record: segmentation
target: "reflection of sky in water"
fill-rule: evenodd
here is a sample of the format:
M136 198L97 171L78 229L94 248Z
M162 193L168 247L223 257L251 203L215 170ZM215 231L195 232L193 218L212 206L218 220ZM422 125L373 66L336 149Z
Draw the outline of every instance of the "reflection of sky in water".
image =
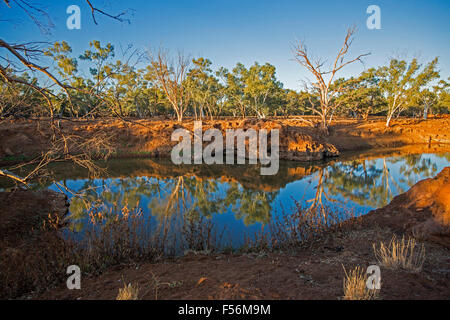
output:
M206 215L211 219L219 232L225 229L224 240L227 244L231 239L233 244L242 243L244 235L251 235L263 229L264 219L291 212L295 206L295 200L307 207L311 204L308 200L313 199L319 194L323 194L324 203L338 209L346 208L360 214L366 213L372 209L388 204L394 196L406 191L419 180L434 176L446 166L450 165L450 156L428 154L381 158L370 160L358 160L338 162L318 168L311 174L295 181L286 181L286 185L279 190L267 191L246 188L236 182L224 182L219 179L198 179L194 177L160 178L141 177L88 180L66 180L65 184L69 189L79 192L90 185L86 199L94 200L99 199L107 205L128 203L130 207L138 203L144 213L152 215L155 220L164 210L169 198L173 198L174 209L168 210L172 214L181 216L190 210L197 209L197 214ZM77 213L78 223L86 223L88 219L79 212ZM75 201L71 198L72 204L70 210L72 214L81 208L75 209ZM50 189L59 190L53 184Z

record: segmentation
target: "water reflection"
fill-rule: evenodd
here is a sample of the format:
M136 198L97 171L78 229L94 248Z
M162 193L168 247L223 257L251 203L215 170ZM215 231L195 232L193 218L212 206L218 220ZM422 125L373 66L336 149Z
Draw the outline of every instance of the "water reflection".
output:
M386 205L391 201L393 197L406 191L419 180L426 178L435 176L449 162L445 155L407 155L402 156L369 160L364 159L345 162L333 165L326 169L328 172L326 185L327 193L332 196L344 198L349 200L360 206L367 206L371 208L378 208Z
M327 207L351 209L363 214L372 209L387 205L394 196L405 191L419 180L434 176L446 166L450 165L450 154L423 154L387 157L352 159L322 163L280 163L280 172L275 176L260 176L258 166L174 166L169 161L141 160L112 160L107 163L109 176L98 179L88 179L83 171L75 171L64 166L56 166L52 169L60 182L44 187L66 192L71 200L70 213L71 228L75 231L82 231L85 225L89 222L88 213L93 210L115 207L141 208L146 215L150 215L156 222L165 222L174 218L197 220L203 217L208 219L218 226L226 228L232 241L237 244L242 241L244 235L261 229L277 215L285 214L294 208L296 200L305 207L319 212Z
M106 210L110 206L119 207L126 206L130 208L140 207L147 213L151 214L156 220L162 222L174 215L182 215L186 218L197 220L201 217L211 218L216 215L230 212L234 212L234 218L241 221L246 225L251 225L257 223L267 224L271 220L272 203L280 191L268 191L243 188L237 181L222 182L217 179L200 179L194 176L180 176L172 178L134 177L124 178L70 181L64 181L66 191L71 199L70 213L71 217L78 229L82 228L82 224L78 223L86 217L87 213L101 206Z

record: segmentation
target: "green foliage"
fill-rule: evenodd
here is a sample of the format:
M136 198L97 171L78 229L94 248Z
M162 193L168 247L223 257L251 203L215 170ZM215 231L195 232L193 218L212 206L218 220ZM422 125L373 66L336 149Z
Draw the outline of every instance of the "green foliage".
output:
M67 57L72 52L72 48L68 44L68 43L64 41L60 43L58 42L54 43L53 47L49 47L44 53L45 56L52 57L57 64L57 70L59 75L65 80L72 76L74 76L77 71L78 61L74 58Z
M338 110L341 114L356 117L367 119L369 113L378 112L386 105L386 102L379 87L379 80L375 75L375 69L371 69L364 72L357 78L351 78L347 80L343 79L338 79L335 84L337 86L342 85L342 94L336 98L336 103L339 107Z
M436 58L428 64L422 69L417 59L413 59L409 64L406 60L391 59L389 65L378 68L376 74L379 79L379 86L387 100L387 117L386 126L389 126L391 120L395 113L399 114L409 106L412 101L416 100L422 89L428 85L432 81L439 78L439 74L436 70L438 58Z
M438 98L436 104L432 106L435 113L444 113L449 114L450 112L450 87L449 80L450 82L450 77L446 80L440 80L437 86L434 87L434 91Z
M72 55L72 49L66 41L56 42L43 53L65 89L56 86L44 87L39 84L40 80L26 73L16 74L11 69L5 69L7 76L21 80L17 82L0 82L0 117L54 116L73 117L98 117L107 116L130 117L176 116L182 119L183 115L198 119L222 116L255 116L261 118L269 116L310 115L321 105L318 90L296 92L290 89L283 89L283 84L276 78L276 68L269 63L261 64L256 62L248 68L240 62L230 71L222 67L214 69L211 61L203 57L195 58L183 73L179 73L178 65L162 52L162 61L154 60L146 64L139 52L131 47L119 50L122 57L117 57L115 47L110 43L102 44L99 40L90 41L89 48L77 58ZM440 76L436 70L438 58L423 67L416 58L409 62L392 58L388 65L367 70L357 76L346 79L338 79L331 85L337 93L329 100L335 107L333 113L337 115L365 118L374 113L386 113L388 126L392 117L404 112L408 115L423 115L426 119L427 113L448 113L450 108L449 81L442 80L433 86L429 85ZM40 92L26 83L46 88ZM165 83L161 82L161 76L165 78ZM89 70L88 75L81 70ZM42 92L48 95L47 101Z
M21 83L16 83L14 84L0 81L0 117L7 117L11 116L28 117L35 115L41 116L50 114L49 112L47 103L41 94L31 88L31 87ZM12 74L11 70L6 69L6 72L15 78L28 83L35 84L39 81L35 78L31 78L28 73L25 72L21 74Z
M213 72L210 67L212 63L209 59L202 58L192 60L194 66L189 72L185 81L185 84L190 94L192 102L192 111L196 118L202 118L206 114L211 117L219 115L223 109L224 88L220 81Z

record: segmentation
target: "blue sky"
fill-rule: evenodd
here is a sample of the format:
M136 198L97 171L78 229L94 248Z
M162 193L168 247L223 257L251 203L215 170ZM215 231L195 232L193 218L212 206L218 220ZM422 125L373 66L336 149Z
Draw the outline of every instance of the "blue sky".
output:
M6 41L13 42L66 40L72 47L76 56L87 48L90 41L95 39L123 46L131 44L139 48L157 47L161 45L174 51L180 49L194 57L202 56L211 59L215 68L222 66L231 69L238 61L248 65L256 61L263 63L268 62L276 66L278 78L286 88L300 89L308 73L293 61L291 49L297 38L305 41L311 53L331 60L341 45L348 25L358 25L358 31L350 52L352 56L370 52L370 56L364 59L366 68L383 64L393 55L411 58L416 57L427 62L436 56L440 57L441 76L447 78L450 74L448 33L450 29L450 0L413 1L395 0L386 1L374 0L317 1L289 0L272 1L260 0L235 0L147 1L141 0L115 1L93 0L94 4L111 13L116 13L129 8L135 9L129 16L131 24L118 22L98 15L99 26L93 23L88 6L82 1L73 0L43 1L33 1L46 7L55 26L50 35L45 35L19 10L8 9L2 1L0 5L0 34ZM66 8L72 4L79 4L81 9L81 30L67 30L66 25ZM373 3L381 8L381 30L370 30L366 29L367 7ZM365 70L363 65L355 64L342 71L341 76L350 76Z

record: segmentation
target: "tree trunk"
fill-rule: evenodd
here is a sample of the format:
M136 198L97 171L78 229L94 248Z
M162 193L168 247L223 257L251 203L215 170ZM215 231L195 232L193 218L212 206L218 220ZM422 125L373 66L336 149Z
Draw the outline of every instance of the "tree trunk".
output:
M320 128L323 134L329 135L328 127L327 122L327 114L325 110L323 110L321 116L321 121Z
M388 115L386 123L386 127L390 127L390 123L392 118L392 114Z
M424 112L423 117L426 121L427 120L428 114L428 108L429 110L428 104L425 104L424 108Z
M326 117L322 116L322 120L320 126L320 130L324 135L328 136L329 134L328 126L326 121Z

